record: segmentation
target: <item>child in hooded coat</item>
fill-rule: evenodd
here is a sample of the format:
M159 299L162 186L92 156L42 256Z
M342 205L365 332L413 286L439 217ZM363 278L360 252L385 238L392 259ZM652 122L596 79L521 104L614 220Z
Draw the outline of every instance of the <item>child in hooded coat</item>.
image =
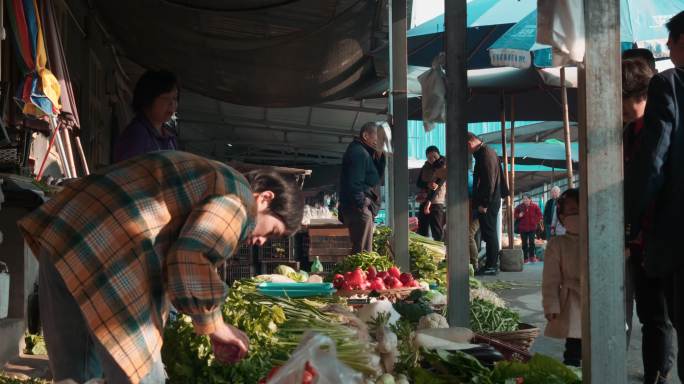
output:
M578 234L579 220L579 194L578 189L569 189L562 194L558 202L558 218L566 229L566 234L551 238L548 243L545 252L542 286L542 302L545 316L548 322L545 331L545 336L554 338L565 339L564 365L581 366L581 299L579 238Z

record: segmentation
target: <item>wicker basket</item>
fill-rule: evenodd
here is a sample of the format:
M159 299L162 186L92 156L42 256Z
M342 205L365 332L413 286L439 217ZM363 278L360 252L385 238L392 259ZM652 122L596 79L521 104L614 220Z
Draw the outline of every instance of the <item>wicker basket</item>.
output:
M506 360L511 361L515 361L526 362L531 359L531 354L526 350L524 350L518 347L481 334L475 334L472 340L472 343L483 344L489 345L493 347L503 355Z
M421 288L413 287L408 288L389 289L376 292L382 297L384 297L391 301L401 300L406 298L410 295L412 291ZM349 291L339 290L335 293L339 296L344 297L348 297L359 296L364 297L371 293L371 290L359 290Z
M520 323L518 330L510 332L499 332L484 334L484 336L494 339L519 348L528 352L533 343L540 333L540 329L530 324Z

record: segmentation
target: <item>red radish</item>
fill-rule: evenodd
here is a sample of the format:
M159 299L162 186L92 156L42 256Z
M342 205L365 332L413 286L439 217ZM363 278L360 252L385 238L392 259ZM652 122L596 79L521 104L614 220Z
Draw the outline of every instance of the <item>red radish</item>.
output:
M399 279L404 285L408 285L412 280L413 282L413 277L410 273L406 273L406 272L400 275Z
M371 266L370 266L367 271L367 276L369 281L370 280L371 281L375 279L377 275L377 271L375 267Z
M389 267L388 273L392 276L396 278L399 278L401 274L401 273L398 267L394 266L393 265L390 269Z
M394 286L390 287L394 289L403 288L404 285L403 284L399 279L395 279L394 284Z
M362 288L363 290L367 290L371 289L371 282L367 281L362 284Z
M382 278L383 280L389 275L387 271L380 271L382 272L377 272L377 275L375 276Z
M336 274L333 279L333 286L337 289L339 289L341 287L345 280L345 278L344 276L340 274Z
M341 284L341 289L345 291L349 291L354 290L352 286L348 281L344 281L342 285Z
M418 281L414 280L412 280L409 285L411 287L420 287L420 283Z
M377 277L371 282L370 289L373 290L380 291L386 289L384 282L381 278Z
M364 272L359 268L357 268L351 273L351 277L348 279L352 284L356 284L360 285L367 280Z

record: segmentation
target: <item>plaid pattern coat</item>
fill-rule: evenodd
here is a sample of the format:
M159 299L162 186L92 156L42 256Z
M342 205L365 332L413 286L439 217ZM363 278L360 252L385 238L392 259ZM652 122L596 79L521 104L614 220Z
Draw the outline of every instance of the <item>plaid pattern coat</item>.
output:
M255 203L247 180L235 170L223 164L181 151L160 151L137 157L68 184L63 191L17 223L34 254L47 253L80 307L91 332L105 347L133 382L137 382L149 372L152 363L151 359L161 348L164 322L168 311L168 298L179 312L191 315L197 333L212 333L222 317L220 308L228 290L217 274L216 265L230 256L254 225Z

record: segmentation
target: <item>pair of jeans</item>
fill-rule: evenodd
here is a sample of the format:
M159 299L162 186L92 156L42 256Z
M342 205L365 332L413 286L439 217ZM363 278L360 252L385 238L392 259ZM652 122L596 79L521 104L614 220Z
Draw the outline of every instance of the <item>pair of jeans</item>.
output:
M500 199L495 199L487 208L487 212L483 214L481 212L478 218L479 220L482 239L486 244L486 268L491 269L497 268L499 256L499 243L497 229L497 223L498 215L501 203Z
M374 217L369 208L365 207L361 209L354 207L343 207L341 211L344 224L348 227L350 239L352 246L352 255L363 251L372 251L373 239L373 235Z
M479 249L477 239L477 233L480 227L478 220L474 219L470 221L469 230L469 244L470 258L470 262L474 269L477 270L479 266Z
M531 258L536 257L536 247L535 242L536 236L536 232L521 232L521 236L523 253L525 260Z
M626 282L625 286L627 295L626 310L627 308L626 319L629 327L628 336L628 346L632 327L633 302L636 301L636 312L642 327L642 358L644 369L644 383L656 383L657 378L663 378L667 377L674 363L674 352L673 345L674 331L668 317L668 304L671 299L672 284L670 280L648 276L642 265L642 256L640 247L632 246L630 250L630 256L627 260Z
M49 365L55 382L71 379L79 383L83 383L91 379L104 377L108 384L130 383L131 381L105 348L92 334L81 312L79 305L68 290L63 280L44 250L39 257L39 292L40 312L44 337L49 358ZM143 384L165 383L166 375L160 354L153 357L153 368L139 383Z

